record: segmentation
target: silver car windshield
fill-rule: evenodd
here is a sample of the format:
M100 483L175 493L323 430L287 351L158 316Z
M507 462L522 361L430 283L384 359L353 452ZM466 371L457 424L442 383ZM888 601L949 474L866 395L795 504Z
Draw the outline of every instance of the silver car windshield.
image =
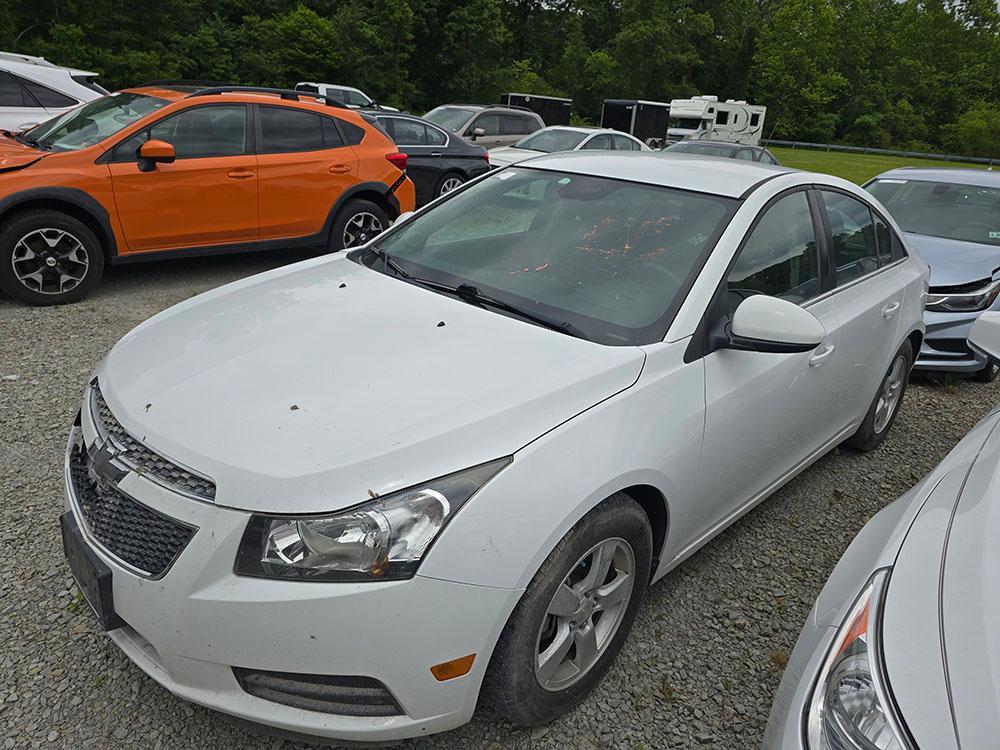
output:
M866 187L886 208L904 231L917 234L1000 246L1000 188L942 182L885 178L872 183Z
M532 169L512 168L493 174L418 215L384 237L377 247L409 275L453 286L466 284L521 310L574 326L587 339L611 345L636 345L659 341L737 203L732 199L613 179ZM384 271L383 261L370 254L359 253L356 259Z
M466 108L443 106L434 109L424 115L424 119L426 119L453 132L456 132L465 125L474 110Z
M124 92L102 97L47 121L23 133L23 137L45 148L57 150L78 150L95 144L111 136L145 116L169 103L166 99L133 93Z

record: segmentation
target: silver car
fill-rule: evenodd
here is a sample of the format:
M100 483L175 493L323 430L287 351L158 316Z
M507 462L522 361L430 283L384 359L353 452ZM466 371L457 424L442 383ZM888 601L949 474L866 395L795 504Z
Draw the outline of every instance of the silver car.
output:
M852 542L816 601L789 661L777 693L763 743L764 748L823 750L975 750L997 747L1000 736L1000 425L999 407L977 425L927 477L897 501L878 513ZM971 327L970 342L982 354L1000 359L1000 312L987 312Z
M425 119L458 135L465 140L488 149L500 146L510 146L545 126L544 122L538 114L526 108L513 106L501 105L448 104L437 107L424 115Z
M973 169L949 168L905 168L884 172L865 186L893 216L930 266L930 287L925 316L927 332L913 369L975 376L977 380L992 381L997 375L998 365L971 350L966 341L971 325L983 310L1000 310L1000 173Z

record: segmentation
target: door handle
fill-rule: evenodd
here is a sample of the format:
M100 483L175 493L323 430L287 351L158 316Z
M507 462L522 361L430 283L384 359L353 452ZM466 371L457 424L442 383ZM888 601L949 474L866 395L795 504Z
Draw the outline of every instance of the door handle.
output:
M443 153L439 152L433 152L429 154L432 157L441 157Z
M810 357L809 362L809 367L819 367L827 361L835 351L835 345L830 345L821 352Z
M899 310L901 306L900 302L896 301L886 306L882 309L882 312L884 319L888 320L892 318L895 313Z
M332 174L344 174L349 173L351 169L350 165L346 164L334 164L329 167L329 172Z
M238 168L227 171L227 176L231 179L248 179L255 176L255 171L251 169Z

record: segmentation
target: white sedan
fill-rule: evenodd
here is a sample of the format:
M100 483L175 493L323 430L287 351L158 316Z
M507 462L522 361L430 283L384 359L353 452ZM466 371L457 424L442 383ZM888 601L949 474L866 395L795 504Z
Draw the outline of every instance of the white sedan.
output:
M648 586L823 454L841 443L866 451L880 444L892 426L922 333L927 268L872 196L837 178L727 160L673 158L668 170L661 155L570 153L544 157L473 180L351 253L312 259L223 286L163 311L124 336L97 367L68 443L63 534L70 567L110 637L137 665L174 694L245 719L328 738L385 741L455 728L470 719L480 697L519 726L546 723L576 706L605 674L627 637Z
M610 129L588 127L550 126L532 133L511 146L493 148L487 152L491 166L496 167L508 166L545 153L554 153L567 151L588 150L628 152L650 150L644 143L629 134Z
M995 748L1000 734L1000 463L1000 408L995 409L965 436L946 458L915 487L875 516L854 539L819 596L791 656L775 700L763 745L766 750L947 750ZM972 326L968 342L990 361L1000 361L1000 312L984 312Z

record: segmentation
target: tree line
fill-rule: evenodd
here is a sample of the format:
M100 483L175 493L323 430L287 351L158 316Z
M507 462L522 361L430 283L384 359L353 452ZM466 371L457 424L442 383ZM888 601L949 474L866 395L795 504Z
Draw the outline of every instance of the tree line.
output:
M572 97L577 119L596 123L604 98L639 98L662 101L704 92L766 105L768 137L1000 157L1000 14L995 0L129 0L0 0L0 49L43 55L52 61L98 71L106 88L116 88L156 79L192 79L287 87L303 79L359 86L380 101L418 113L448 101L495 101L500 93L511 91Z

